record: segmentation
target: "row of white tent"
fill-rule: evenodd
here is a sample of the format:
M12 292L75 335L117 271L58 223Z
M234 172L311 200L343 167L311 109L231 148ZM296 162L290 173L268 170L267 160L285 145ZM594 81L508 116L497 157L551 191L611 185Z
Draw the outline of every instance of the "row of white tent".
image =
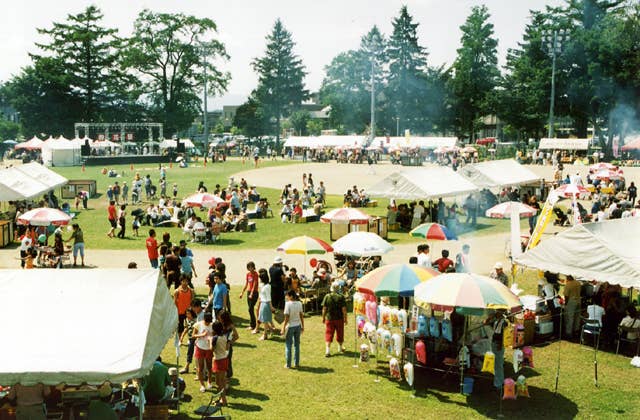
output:
M447 167L421 168L409 168L394 172L368 190L369 196L412 200L459 196L475 192L484 188L492 189L505 187L538 184L542 178L522 165L511 159L506 159L466 165L456 172Z
M66 184L69 181L64 177L56 173L37 163L33 162L27 164L0 169L0 202L5 201L11 201L33 199L41 196L47 192Z
M327 147L333 148L356 149L362 148L367 143L368 137L352 135L350 136L336 136L326 135L324 136L292 136L287 139L284 144L285 147L294 147L315 149L319 149ZM407 136L405 137L376 137L371 143L368 149L372 150L385 148L396 149L406 148L433 149L441 147L450 148L456 145L457 137L419 137Z

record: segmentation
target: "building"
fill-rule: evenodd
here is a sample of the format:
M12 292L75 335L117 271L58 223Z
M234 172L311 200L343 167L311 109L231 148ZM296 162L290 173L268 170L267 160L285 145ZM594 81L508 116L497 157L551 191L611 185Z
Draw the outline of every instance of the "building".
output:
M224 105L222 111L221 121L222 121L225 131L228 131L233 125L236 113L238 109L241 105Z

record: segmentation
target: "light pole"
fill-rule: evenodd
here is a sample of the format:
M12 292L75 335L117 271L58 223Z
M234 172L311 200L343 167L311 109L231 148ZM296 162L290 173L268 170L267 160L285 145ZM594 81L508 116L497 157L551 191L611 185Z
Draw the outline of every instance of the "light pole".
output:
M556 62L556 56L562 52L562 43L567 41L569 37L568 32L564 29L554 29L552 30L546 30L542 38L542 44L543 48L546 48L547 53L552 60L551 92L550 99L549 115L548 124L549 124L548 131L548 138L554 138L554 117L555 95L555 84Z
M370 129L370 138L369 145L373 142L375 138L375 80L374 76L375 68L375 59L372 55L371 64L371 107L370 114L371 112Z
M396 136L399 137L399 123L400 117L398 116L394 118L396 119Z
M207 71L208 63L207 59L208 49L204 44L200 49L200 52L203 57L203 80L204 84L203 113L203 132L205 144L205 157L208 153L209 149L209 137L208 114L208 104L207 100L208 94Z

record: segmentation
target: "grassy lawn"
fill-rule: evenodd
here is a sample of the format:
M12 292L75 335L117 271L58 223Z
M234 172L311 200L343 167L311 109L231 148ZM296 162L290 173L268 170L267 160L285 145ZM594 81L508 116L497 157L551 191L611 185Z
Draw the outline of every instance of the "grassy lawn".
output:
M232 290L233 308L240 335L233 354L234 377L225 412L235 418L281 418L286 415L304 419L365 418L383 418L414 419L434 416L440 418L465 418L498 417L501 403L488 380L476 380L473 394L467 398L458 393L458 377L452 374L445 378L441 372L416 372L416 392L412 391L406 383L391 379L388 374L388 358L382 355L378 364L371 360L355 369L353 318L349 319L345 341L349 352L324 358L323 328L319 315L307 318L301 344L301 369L284 370L284 339L277 336L267 341L260 341L243 328L248 325L246 304L237 299L237 290ZM628 358L599 351L599 388L593 385L593 349L568 342L554 343L534 347L535 369L525 369L531 398L503 401L502 412L506 418L639 418L640 408L637 399L638 370L630 367ZM194 376L191 372L185 376L189 401L182 405L183 418L198 418L192 411L209 401L209 394L200 394ZM175 363L175 351L171 342L162 354L164 362ZM561 361L558 394L554 394L556 371L559 345ZM510 365L511 351L507 349L505 375L514 376ZM182 346L181 365L186 354L186 347ZM376 384L376 370L381 381Z
M89 200L88 211L80 210L75 219L82 227L87 245L95 249L143 249L148 227L140 228L140 237L132 237L131 216L127 220L127 238L123 240L105 238L109 227L106 214L107 202L105 190L117 180L121 186L124 180L130 185L135 173L140 173L141 177L150 174L154 184L158 185L159 173L157 165L149 164L142 166L135 166L133 170L127 165L117 165L113 167L122 177L110 178L101 173L102 167L87 167L83 173L80 167L52 168L57 172L69 179L93 179L97 181L98 196ZM287 238L303 234L318 237L329 242L329 225L321 223L282 224L278 217L257 220L257 232L232 232L223 234L223 239L219 244L230 250L247 248L266 249L275 248ZM178 198L183 198L194 192L199 182L203 181L211 192L217 184L227 186L229 176L249 168L249 164L243 166L239 160L229 160L223 164L210 164L206 167L173 168L167 170L167 192L171 194L171 185L178 183ZM467 234L476 236L508 231L510 222L503 220L481 218L477 229L470 231L463 227L459 233L462 240ZM267 197L276 216L281 208L277 204L281 190L268 188L258 188L261 195ZM389 232L389 241L395 244L415 243L417 239L409 237L405 232ZM375 216L386 214L387 199L380 199L378 207L363 209L368 213ZM327 198L327 208L342 207L342 196L330 195ZM181 228L158 228L159 238L163 232L169 232L174 239L182 237ZM292 161L265 161L263 167L290 165ZM148 202L128 207L128 214L136 208L146 209ZM194 249L204 248L211 245L192 244ZM258 179L247 179L249 183L261 184ZM74 199L67 200L73 208Z

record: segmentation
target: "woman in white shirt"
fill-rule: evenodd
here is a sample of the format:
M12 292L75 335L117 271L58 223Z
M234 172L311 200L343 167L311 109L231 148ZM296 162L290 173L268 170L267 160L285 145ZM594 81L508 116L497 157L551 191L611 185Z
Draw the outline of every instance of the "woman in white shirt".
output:
M294 346L294 362L293 367L296 368L299 366L300 354L300 336L304 329L304 323L303 306L294 290L289 290L286 294L286 301L284 311L284 319L281 334L285 336L285 359L286 361L285 368L291 368L291 347Z
M271 286L269 283L269 275L265 269L259 269L259 276L262 286L259 291L258 308L258 318L256 327L252 332L253 334L257 334L261 323L264 324L264 332L259 340L264 340L268 338L268 333L274 329L272 321L272 312L275 310L271 304Z
M634 306L630 306L627 310L627 316L622 319L620 323L620 327L635 328L640 328L640 321L637 311ZM629 340L634 340L638 337L636 332L628 331L625 337Z
M208 389L211 389L213 351L212 346L213 332L212 325L213 317L211 313L206 312L203 320L195 324L192 336L195 340L195 351L194 356L197 363L197 373L200 384L200 392L204 392ZM206 376L207 382L206 387L204 380Z

